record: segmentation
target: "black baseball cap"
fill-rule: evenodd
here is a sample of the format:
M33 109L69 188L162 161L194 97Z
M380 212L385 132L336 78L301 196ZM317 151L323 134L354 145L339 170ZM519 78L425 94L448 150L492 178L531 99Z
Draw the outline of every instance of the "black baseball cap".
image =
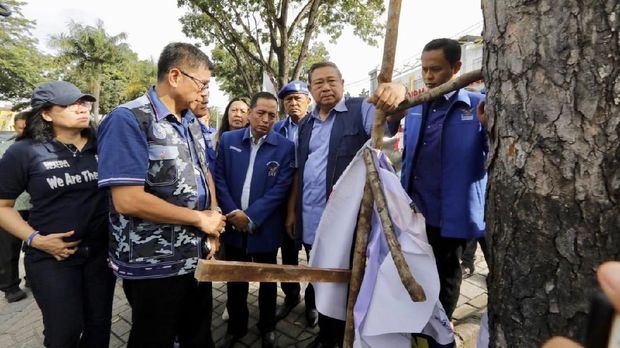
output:
M95 102L96 98L92 95L83 93L74 85L65 81L48 81L50 82L45 82L39 85L34 89L31 100L31 108L36 109L46 105L68 105L72 104L78 100L83 99L88 101Z

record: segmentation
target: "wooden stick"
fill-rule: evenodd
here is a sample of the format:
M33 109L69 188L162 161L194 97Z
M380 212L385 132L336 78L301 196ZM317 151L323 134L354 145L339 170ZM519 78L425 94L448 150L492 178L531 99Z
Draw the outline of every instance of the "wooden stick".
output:
M363 153L364 160L367 168L367 174L379 215L391 254L400 277L412 301L417 302L421 302L426 300L425 291L414 278L408 265L405 260L398 240L395 233L391 217L389 213L387 202L375 163L373 155L368 150Z
M356 242L354 248L355 252L352 267L352 273L360 277L355 279L355 283L351 282L349 288L349 293L346 318L344 347L351 348L353 344L355 336L353 318L353 307L357 299L365 270L365 256L370 228L370 219L367 220L368 226L359 227L359 220ZM395 52L397 43L401 0L390 0L388 13L388 17L381 70L378 79L379 83L391 81L393 72ZM371 137L373 146L380 150L383 146L383 138L384 132L385 114L379 110L376 110ZM360 220L361 218L361 213L372 215L373 203L373 199L370 191L365 188L360 211ZM356 257L358 253L363 253L364 257ZM368 149L364 151L370 154ZM366 236L359 236L363 233Z
M437 87L423 93L415 97L407 94L405 102L404 100L395 111L401 111L434 99L447 93L466 87L472 83L483 79L482 70L476 70L464 74Z
M351 271L344 269L315 268L303 266L269 264L249 262L219 261L217 260L199 260L195 273L195 278L199 281L226 281L249 282L328 282L345 283L350 281Z
M394 60L398 36L399 16L400 16L401 2L400 0L390 0L387 25L381 69L377 79L378 83L391 82L394 68ZM383 147L383 142L385 118L385 114L379 110L376 111L372 131L372 136L371 136L373 147L380 149Z
M371 225L373 208L373 197L370 185L368 176L366 182L364 189L364 193L358 218L355 243L352 264L356 266L352 268L346 315L347 320L345 329L344 344L345 347L352 347L354 339L354 325L353 314L354 306L360 291L362 281L365 273L366 261L366 256L368 241ZM363 151L370 151L368 148Z

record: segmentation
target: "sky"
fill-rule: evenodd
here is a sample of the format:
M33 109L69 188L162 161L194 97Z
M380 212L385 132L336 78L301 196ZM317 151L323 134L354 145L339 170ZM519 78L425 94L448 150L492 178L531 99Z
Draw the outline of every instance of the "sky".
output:
M40 48L49 52L48 40L50 36L67 30L67 25L71 20L90 25L101 19L108 33L112 36L124 31L128 36L126 41L141 59L152 58L156 61L162 48L169 42L176 41L196 43L197 41L186 37L182 32L182 26L179 20L187 10L183 8L178 8L176 0L27 0L21 11L26 18L37 21L32 33L39 41ZM457 38L466 34L480 35L482 28L482 14L480 0L402 0L398 42L396 54L396 68L412 63L418 58L425 43L435 38L444 37ZM353 34L352 30L346 29L336 43L329 43L328 39L320 36L319 40L324 40L332 61L338 65L345 81L345 90L356 96L362 89L370 90L370 82L368 74L372 69L380 67L384 42L381 38L377 47L370 47ZM228 97L217 88L217 79L211 86L210 105L223 109L228 101ZM388 17L385 13L383 20Z

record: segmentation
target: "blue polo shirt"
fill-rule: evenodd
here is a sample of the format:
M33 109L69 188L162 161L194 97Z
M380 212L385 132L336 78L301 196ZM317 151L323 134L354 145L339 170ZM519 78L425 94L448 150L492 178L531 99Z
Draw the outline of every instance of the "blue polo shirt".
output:
M303 242L306 244L313 244L317 228L326 205L326 172L328 159L330 138L335 118L339 114L348 110L343 97L329 113L325 121L320 120L318 107L317 105L308 117L315 117L309 144L309 153L304 167L303 188L303 203L302 210L303 232ZM374 120L375 110L374 106L363 100L360 112L366 132L370 137Z
M132 111L122 106L113 111L101 124L98 130L98 150L100 155L99 170L99 187L130 185L144 185L148 169L148 146L146 137ZM159 121L167 120L187 142L192 158L197 180L198 198L198 210L204 210L208 204L208 193L205 180L195 150L192 137L188 128L190 123L199 122L192 113L186 110L182 113L181 122L171 113L156 94L154 87L151 87L147 93L149 99Z
M215 170L215 166L216 150L214 146L213 138L216 132L216 129L208 126L201 122L199 123L205 139L204 148L205 146L206 157L209 162L209 171L213 174ZM188 113L192 113L189 110Z
M425 217L427 224L436 227L440 227L441 215L441 191L442 169L441 146L444 121L448 110L451 104L456 98L456 93L451 93L424 105L428 117L423 118L423 126L413 173L411 177L411 185L412 189L411 196L413 201L421 211Z
M75 231L74 235L65 239L65 241L82 240L81 247L107 247L107 223L108 207L105 193L96 188L98 179L96 145L95 140L89 140L81 152L71 145L66 146L55 140L44 143L36 142L31 139L24 139L16 142L9 148L0 160L0 199L15 200L24 190L31 195L32 208L30 212L28 223L43 235ZM32 249L43 257L52 257L51 255Z

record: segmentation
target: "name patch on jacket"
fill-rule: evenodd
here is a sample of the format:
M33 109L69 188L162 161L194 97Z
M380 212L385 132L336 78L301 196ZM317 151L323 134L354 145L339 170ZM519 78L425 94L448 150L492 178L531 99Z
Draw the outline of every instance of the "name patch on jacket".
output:
M462 108L461 111L461 120L464 121L469 121L473 120L473 116L472 109L470 108Z
M278 162L274 161L271 161L266 164L268 169L268 176L276 176L280 165Z

